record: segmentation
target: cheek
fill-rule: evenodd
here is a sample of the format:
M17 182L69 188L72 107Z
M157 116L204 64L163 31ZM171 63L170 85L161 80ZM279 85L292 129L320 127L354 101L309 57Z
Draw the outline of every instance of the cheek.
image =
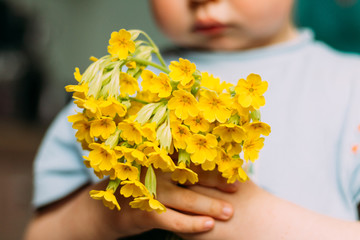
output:
M265 31L270 31L278 27L284 23L288 20L291 14L293 1L291 0L248 0L240 1L234 0L234 6L238 11L242 21L251 29L256 30Z
M161 29L168 37L172 38L176 38L184 33L189 28L189 24L190 14L187 5L185 5L189 2L182 0L152 0L152 6L153 14L158 25Z

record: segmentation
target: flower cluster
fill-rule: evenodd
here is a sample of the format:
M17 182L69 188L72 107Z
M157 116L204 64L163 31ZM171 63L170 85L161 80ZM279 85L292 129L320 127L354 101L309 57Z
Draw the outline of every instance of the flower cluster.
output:
M204 171L218 170L230 183L248 180L245 164L256 160L264 143L264 137L270 134L270 125L260 121L259 108L265 104L264 94L267 89L267 84L258 74L249 74L246 79L240 79L236 85L224 82L207 72L200 72L194 63L182 58L177 61L172 61L168 67L164 62L157 47L145 32L137 30L121 30L111 34L108 49L109 54L99 59L92 57L93 62L82 75L77 67L74 76L79 84L66 86L66 90L73 93L74 102L82 111L68 117L77 131L75 135L83 148L89 150L89 155L84 157L86 166L93 169L95 174L100 178L109 177L109 183L105 191L92 190L90 194L92 198L102 200L106 207L121 209L114 194L117 190L123 197L132 197L131 207L149 211L155 210L159 212L165 211L166 207L156 199L156 169L171 173L172 180L182 184L186 182L193 184L198 181L198 175L191 167L199 164ZM159 64L151 60L154 53L157 57ZM149 70L149 66L153 67L157 72Z

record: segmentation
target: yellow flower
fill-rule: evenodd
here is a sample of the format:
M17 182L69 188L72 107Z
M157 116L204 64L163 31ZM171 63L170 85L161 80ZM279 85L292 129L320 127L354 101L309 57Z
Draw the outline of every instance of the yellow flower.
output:
M116 177L121 180L125 180L128 179L132 181L138 179L138 175L139 173L138 168L137 168L133 166L129 163L117 163L114 167Z
M176 82L180 82L183 86L185 86L194 79L193 74L194 73L196 69L196 65L195 64L190 62L189 60L180 58L179 61L180 62L172 61L169 67L170 71L169 75L172 80Z
M99 190L91 190L90 193L91 198L95 199L96 200L102 200L103 204L107 207L112 210L112 208L113 210L116 206L117 210L120 210L120 207L115 196L114 195L114 191L110 189L109 189L105 191Z
M199 113L197 116L193 117L188 117L184 122L185 124L189 126L191 131L194 133L202 132L206 132L209 130L210 124L204 117L202 113Z
M216 162L215 161L211 161L207 160L205 162L201 164L201 168L205 171L210 171L214 170L216 166Z
M136 91L140 91L137 80L129 74L122 72L120 74L120 94L121 96L132 95L136 93Z
M154 122L150 123L145 123L141 128L142 135L150 141L155 142L156 140L156 123Z
M184 90L191 91L191 87L193 86L195 82L195 78L194 78L190 81L185 85L184 85L180 82L177 86L178 89L182 89Z
M218 148L218 151L217 156L215 160L217 165L218 165L218 169L220 172L224 172L225 170L231 166L232 159L231 155L227 154L222 148Z
M116 151L121 151L123 154L127 162L131 162L136 161L138 164L148 166L148 163L146 155L141 151L138 150L138 149L123 147L125 146L118 146L113 149Z
M141 127L139 123L138 122L134 122L130 120L124 120L118 124L118 129L122 130L120 136L124 139L128 141L133 141L137 144L140 144L142 141L142 136Z
M202 72L201 75L202 73L201 87L205 87L204 88L216 91L219 95L221 93L225 90L223 89L227 89L232 86L234 85L230 83L222 82L220 85L220 79L213 76L213 74L209 75L209 73L207 72Z
M222 148L231 156L238 155L241 153L242 149L242 148L241 144L234 141L230 142L221 141Z
M191 135L190 131L189 131L188 127L178 124L180 125L173 125L171 129L174 142L174 147L178 149L181 148L181 149L185 149L186 147L186 141Z
M110 135L116 131L116 125L112 118L104 117L102 119L94 120L91 122L90 129L90 135L93 137L100 137L100 135L103 139L107 139Z
M125 116L127 111L127 110L126 106L118 101L117 100L117 99L113 97L109 97L105 100L107 101L101 101L99 105L101 112L103 115L112 117L113 119L116 115L116 114L121 117Z
M77 81L77 82L81 82L82 78L82 75L81 75L78 67L75 68L74 77Z
M138 150L142 152L146 155L147 155L153 152L159 152L160 150L160 148L158 146L158 142L153 142L154 141L150 142L144 142L140 145L137 147L137 151Z
M94 141L90 134L90 126L91 124L83 114L79 113L78 114L69 116L68 118L69 122L73 122L72 128L75 129L77 129L75 136L79 142L83 141L84 139L87 143L91 143Z
M73 96L81 99L85 99L87 95L89 89L88 84L89 83L81 83L83 84L73 85L69 85L65 87L65 90L68 92L74 92L73 95Z
M120 190L120 194L127 198L131 196L135 198L140 196L149 195L149 193L144 184L137 180L132 180L134 181L122 181L121 184L123 185Z
M247 131L255 133L259 135L263 135L268 136L271 132L271 128L268 124L261 122L253 122L249 124L244 126Z
M168 108L171 110L175 110L175 114L178 118L183 119L187 119L189 115L195 117L198 113L197 102L194 96L190 93L184 90L175 90L173 93L173 97L169 100L168 104Z
M249 123L251 120L251 111L254 110L253 107L251 107L245 108L240 105L237 100L237 96L236 95L233 99L232 104L233 114L239 116L239 118L240 118L238 123L241 127L242 126Z
M175 125L182 124L183 121L175 115L175 111L171 110L169 116L170 120L170 124L171 126Z
M170 80L166 74L160 72L159 77L155 78L153 84L152 88L149 90L154 93L155 88L157 93L160 98L165 98L169 96L170 96L172 89L170 82Z
M149 212L154 210L158 212L159 213L164 212L166 211L166 207L157 200L151 195L147 195L149 196L139 197L135 198L131 203L130 201L130 206L133 208L140 208L138 209L149 211Z
M90 118L100 118L102 114L99 106L99 101L92 96L86 99L83 99L75 97L73 97L77 100L73 102L80 108L84 108L86 116Z
M133 116L137 115L140 110L140 109L145 105L141 103L136 101L131 101L131 105L127 110L127 112L129 116L133 115Z
M123 157L124 155L123 148L125 147L121 146L115 146L113 149L115 153L117 159L119 159Z
M90 61L95 62L99 60L99 59L93 56L90 56L89 59Z
M85 160L83 161L84 165L88 168L93 168L94 171L93 171L96 176L100 179L103 179L104 176L111 175L114 173L113 169L112 169L109 171L102 171L96 166L91 166L90 160L86 160L86 157L84 157ZM89 150L91 150L90 148Z
M246 138L246 134L244 129L241 127L237 125L231 123L229 124L222 124L218 126L213 129L213 134L220 136L220 138L226 142L229 142L234 141L238 143L240 143Z
M252 106L256 109L259 109L260 107L265 105L265 98L262 96L266 91L268 87L268 83L266 81L262 81L260 76L256 74L252 74L248 75L246 80L242 79L239 80L236 87L235 88L236 93L238 96L238 101L243 107L247 107Z
M176 166L166 150L162 148L160 151L154 152L149 154L148 157L148 162L154 166L155 168L159 168L163 170L164 171L174 171Z
M85 140L80 140L82 141L79 141L83 150L90 151L91 150L88 145L90 144ZM92 140L91 144L93 142Z
M108 146L104 144L94 143L92 143L88 146L93 150L89 152L89 157L84 157L85 159L90 161L90 164L93 168L93 166L97 166L98 167L100 171L108 171L116 165L117 161L116 155L114 151Z
M141 91L136 95L136 99L142 100L149 103L152 102L152 103L157 102L161 99L157 96L157 94L152 93L149 91Z
M261 150L264 145L264 138L259 138L258 134L254 133L250 133L245 141L243 145L244 157L244 158L247 162L249 160L253 162L257 159L258 159L260 150Z
M227 119L231 116L231 112L229 108L230 103L230 95L228 94L222 94L218 95L217 93L210 91L203 91L199 100L198 108L203 112L205 119L209 121L209 122L213 122L216 120L222 123L226 122Z
M215 136L211 134L206 134L206 136L205 136L198 134L194 134L189 139L188 138L186 151L192 155L190 157L192 161L193 162L197 164L201 164L205 162L206 160L213 161L217 154L216 145L217 147L217 141Z
M163 98L169 97L171 93L172 89L169 78L166 74L162 73L160 73L158 77L155 74L148 70L144 70L141 76L143 80L141 84L142 85L144 90L148 90L152 93L158 94L158 97Z
M135 50L135 45L134 41L131 40L131 36L130 32L129 32L124 29L122 29L118 32L113 32L109 41L108 52L114 57L116 57L120 59L126 59L130 53L128 52L133 53Z
M76 111L76 114L72 115L70 115L67 117L68 121L74 123L79 121L88 120L86 116L82 113Z
M93 171L96 176L100 179L103 179L105 175L106 176L110 176L111 181L112 180L116 179L115 171L112 167L110 170L100 170L98 166L91 166L91 164L89 160L85 160L83 161L87 168L93 168L94 171ZM85 157L84 157L85 159L87 158Z
M136 62L134 61L130 61L132 62L127 62L126 65L129 69L135 69L136 67Z
M229 166L229 167L225 169L222 173L223 178L227 178L227 183L233 183L236 181L245 182L248 178L247 174L246 173L242 167L243 161L244 160L238 159L236 161L232 161Z
M151 87L152 89L152 84L155 78L157 78L156 74L149 70L145 69L141 74L142 81L141 82L141 86L142 86L144 91L150 91Z
M185 163L181 162L175 169L171 176L172 180L175 181L180 182L178 183L183 184L187 181L188 181L192 184L198 182L198 176L195 172L188 168L187 169Z

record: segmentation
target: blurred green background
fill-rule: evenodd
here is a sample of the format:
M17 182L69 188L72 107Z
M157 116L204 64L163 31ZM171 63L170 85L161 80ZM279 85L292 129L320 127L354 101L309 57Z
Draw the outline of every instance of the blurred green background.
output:
M172 47L170 43L157 28L151 14L148 0L24 0L0 0L0 119L0 156L1 161L0 178L3 188L0 200L0 239L21 239L26 225L31 215L30 203L32 187L32 162L39 144L47 127L56 114L69 100L70 95L64 91L64 86L75 83L73 76L74 68L79 67L82 73L88 65L90 56L100 57L106 54L107 43L111 33L121 28L132 29L141 29L147 32L161 48ZM323 40L335 48L343 51L360 53L360 2L356 0L298 0L295 5L294 20L298 25L312 28L317 39Z

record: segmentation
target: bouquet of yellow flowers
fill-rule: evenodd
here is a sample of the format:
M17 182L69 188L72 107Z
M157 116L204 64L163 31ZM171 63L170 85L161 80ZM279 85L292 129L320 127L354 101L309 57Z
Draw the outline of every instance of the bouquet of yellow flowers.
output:
M75 135L83 148L89 150L89 155L84 157L86 166L93 169L98 178L109 177L108 187L102 191L90 190L90 196L95 199L102 200L106 207L121 209L114 194L119 188L121 196L134 198L130 203L131 207L149 211L163 212L167 208L156 199L156 176L155 169L171 173L172 180L182 184L186 182L193 184L198 181L198 174L191 169L191 165L200 165L204 171L219 171L229 183L248 180L248 176L244 165L257 159L264 144L264 137L270 134L270 126L260 120L259 108L265 104L264 94L268 85L258 74L249 74L246 79L240 79L236 85L224 82L208 73L199 71L194 63L181 58L166 65L157 47L148 35L141 30L121 30L111 34L108 49L109 54L100 58L91 57L92 63L82 75L77 67L74 76L79 84L66 86L66 90L73 93L74 102L82 111L68 117L77 131ZM151 60L154 53L157 57L157 62ZM141 89L138 85L141 77ZM174 160L171 156L178 156Z

